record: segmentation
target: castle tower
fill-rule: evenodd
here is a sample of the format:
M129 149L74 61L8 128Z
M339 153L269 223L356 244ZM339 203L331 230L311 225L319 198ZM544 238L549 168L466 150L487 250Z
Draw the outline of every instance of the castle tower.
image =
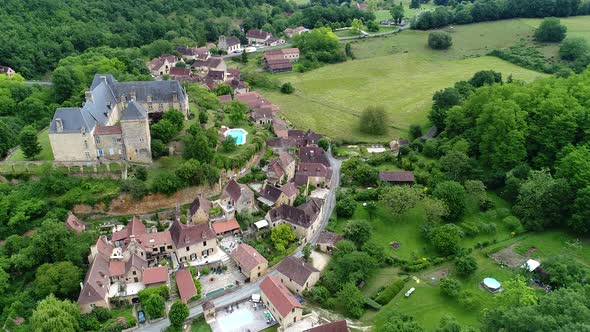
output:
M140 104L134 101L131 101L123 112L120 121L122 132L123 142L125 151L126 159L131 162L152 163L151 149L151 138L147 113Z

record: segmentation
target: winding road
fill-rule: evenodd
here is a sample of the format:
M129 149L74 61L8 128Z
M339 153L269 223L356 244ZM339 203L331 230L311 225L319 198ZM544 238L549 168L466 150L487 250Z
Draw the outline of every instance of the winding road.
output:
M326 226L332 213L336 203L336 192L340 184L340 171L342 161L333 157L330 149L327 154L329 160L333 171L328 195L324 204L324 213L320 226L316 232L311 238L310 243L316 243L320 233ZM259 292L259 286L264 278L259 278L256 282L244 285L232 292L219 297L211 301L217 308L223 308L238 301L247 299L253 294ZM167 328L170 324L169 319L164 319L152 324L146 324L137 329L137 331L148 332L160 332ZM202 306L199 305L189 309L189 320L195 318L203 313ZM268 275L276 275L276 266L269 270ZM292 254L297 256L301 253L303 246L301 246Z

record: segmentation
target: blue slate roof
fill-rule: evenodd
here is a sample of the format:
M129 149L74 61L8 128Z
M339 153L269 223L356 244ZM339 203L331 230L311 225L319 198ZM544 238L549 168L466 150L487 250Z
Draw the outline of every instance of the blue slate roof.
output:
M138 103L134 101L133 101L128 104L128 108L124 110L122 115L120 119L121 121L130 120L143 119L147 118L147 113L142 106Z

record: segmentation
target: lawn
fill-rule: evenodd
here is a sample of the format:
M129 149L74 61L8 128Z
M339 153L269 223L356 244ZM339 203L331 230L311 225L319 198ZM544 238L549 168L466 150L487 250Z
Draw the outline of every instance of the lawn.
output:
M202 315L199 318L194 320L191 325L191 332L211 332L212 330L209 325L210 324L207 324Z
M403 135L411 123L426 123L432 95L436 91L449 86L460 80L468 79L477 71L491 69L502 72L505 78L512 73L514 78L529 81L545 75L509 63L497 58L484 56L494 49L512 46L522 38L530 38L534 32L531 25L523 20L504 21L455 26L444 29L452 32L454 46L448 51L434 51L427 47L428 31L405 30L401 33L378 38L370 38L352 42L352 49L357 60L323 67L306 73L291 73L276 76L279 80L292 82L296 90L291 96L273 92L264 93L267 97L281 107L283 114L299 128L309 128L337 139L352 142L381 142ZM387 134L380 136L366 135L358 129L359 115L368 105L382 105L389 115L389 129Z
M40 154L35 157L34 160L51 161L54 159L52 149L49 141L48 132L48 128L38 133L38 140L42 148ZM25 158L24 154L19 147L10 157L7 161L26 161L30 159Z

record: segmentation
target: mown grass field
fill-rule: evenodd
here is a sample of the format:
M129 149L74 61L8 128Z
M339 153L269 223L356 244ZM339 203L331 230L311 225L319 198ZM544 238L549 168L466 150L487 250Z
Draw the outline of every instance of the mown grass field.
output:
M502 72L505 77L512 74L515 79L529 81L546 75L525 69L496 58L484 56L494 49L512 46L522 38L529 40L535 30L531 24L536 21L521 19L456 26L444 28L452 33L454 46L446 51L434 51L427 47L428 31L407 30L395 35L351 42L356 60L334 65L330 65L305 73L292 73L275 76L282 81L290 81L297 90L293 95L284 95L277 92L266 93L269 99L281 106L282 113L298 127L310 128L336 139L352 142L380 142L399 137L413 123L426 123L432 95L436 91L452 85L456 81L470 78L477 71L491 69ZM390 129L386 135L378 136L367 135L359 132L359 115L368 105L382 105L388 113ZM562 20L583 35L585 25L590 28L590 20L586 24L582 17Z
M38 141L42 148L40 154L35 157L34 160L51 161L54 159L53 153L51 147L49 140L48 133L48 128L38 133ZM24 154L19 147L10 157L7 161L25 161L29 160L24 156Z

